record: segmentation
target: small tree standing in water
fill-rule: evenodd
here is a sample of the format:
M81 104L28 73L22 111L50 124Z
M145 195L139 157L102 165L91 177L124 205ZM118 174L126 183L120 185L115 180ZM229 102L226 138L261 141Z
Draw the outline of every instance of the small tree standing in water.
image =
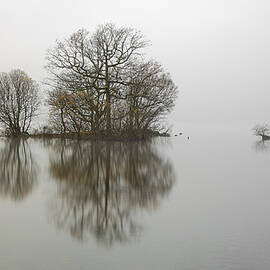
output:
M0 73L0 123L5 130L7 135L16 136L27 133L31 125L31 123L39 106L38 91L38 84L29 77L24 71L18 69L12 71L8 73Z
M265 124L263 125L256 125L253 129L255 135L257 136L261 136L263 140L266 139L270 139L270 128L269 124Z

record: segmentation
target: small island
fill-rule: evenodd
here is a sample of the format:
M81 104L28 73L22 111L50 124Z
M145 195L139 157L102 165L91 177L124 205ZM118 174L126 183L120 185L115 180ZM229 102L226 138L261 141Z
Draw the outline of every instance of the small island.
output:
M41 97L38 84L23 71L18 69L10 72L0 74L0 122L7 136L17 137L22 136L40 136L70 138L119 139L143 139L155 136L169 136L168 131L164 123L166 117L173 109L177 95L177 88L168 72L166 72L160 63L145 58L143 51L149 44L140 32L134 29L124 27L118 28L113 24L105 24L99 26L93 35L83 28L61 41L56 41L56 45L47 51L45 68L49 74L44 83L48 90L48 97ZM39 104L44 103L41 98L46 99L45 103L48 108L48 124L37 129L32 128L32 119L38 115Z

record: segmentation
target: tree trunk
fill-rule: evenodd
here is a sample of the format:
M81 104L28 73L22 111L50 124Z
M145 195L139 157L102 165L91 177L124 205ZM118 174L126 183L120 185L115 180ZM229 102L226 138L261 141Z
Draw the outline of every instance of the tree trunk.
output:
M106 96L106 128L108 133L110 134L111 132L111 99L109 91L107 91Z

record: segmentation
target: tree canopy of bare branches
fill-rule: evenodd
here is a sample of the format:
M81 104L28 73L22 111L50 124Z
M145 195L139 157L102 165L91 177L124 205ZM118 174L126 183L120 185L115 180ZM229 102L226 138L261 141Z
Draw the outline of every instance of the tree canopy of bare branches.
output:
M17 136L28 132L29 128L37 110L39 105L38 92L38 87L37 83L30 78L24 71L17 69L18 70L13 70L8 73L0 73L0 123L5 130L8 135Z
M261 136L263 140L266 139L270 139L270 128L269 124L265 124L261 125L257 124L259 125L256 125L253 129L255 135L257 136Z
M91 34L83 29L76 32L63 41L57 41L55 47L48 50L46 68L50 74L48 82L52 88L49 100L51 107L52 118L58 121L57 126L61 125L63 132L71 131L76 132L87 130L94 132L104 131L111 133L125 130L142 130L153 129L164 116L173 108L177 93L176 88L169 74L164 72L162 66L154 61L144 61L142 50L149 44L140 32L130 28L118 28L112 24L105 24L98 27L95 33Z

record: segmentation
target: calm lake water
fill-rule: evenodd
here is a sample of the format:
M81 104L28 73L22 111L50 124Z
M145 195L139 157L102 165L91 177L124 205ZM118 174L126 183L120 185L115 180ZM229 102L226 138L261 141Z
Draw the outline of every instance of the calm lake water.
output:
M203 129L197 127L184 130L186 134L177 137L157 139L150 143L100 143L56 140L0 140L0 269L7 270L51 270L118 269L146 270L150 269L217 270L229 269L246 270L270 270L270 142L260 143L249 129L221 128L211 127Z

